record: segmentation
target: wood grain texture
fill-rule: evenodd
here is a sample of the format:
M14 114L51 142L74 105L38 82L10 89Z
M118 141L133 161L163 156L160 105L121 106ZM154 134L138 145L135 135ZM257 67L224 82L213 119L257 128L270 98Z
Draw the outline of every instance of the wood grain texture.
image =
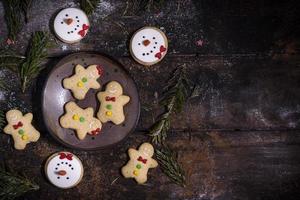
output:
M60 43L51 33L51 39L54 45L49 50L49 57L45 64L45 69L25 95L20 92L19 80L16 75L4 69L0 69L0 78L4 80L11 92L0 91L0 108L6 110L16 105L26 111L33 111L36 128L41 131L41 138L38 143L29 145L24 151L13 150L11 137L0 133L1 161L5 161L10 168L29 177L33 177L41 187L39 191L27 194L21 199L189 199L213 200L242 199L256 200L265 199L300 199L300 161L300 119L300 98L299 15L299 2L291 0L282 2L266 1L225 0L220 2L203 0L165 0L166 4L160 9L155 9L149 12L137 12L131 5L125 14L127 0L102 0L95 12L90 18L92 27L87 37L78 44L71 45ZM50 185L42 171L44 163L49 155L57 151L67 150L54 140L44 127L41 112L41 91L45 78L54 65L64 56L77 51L95 51L107 54L121 63L134 79L138 87L142 106L140 119L136 132L132 134L123 142L109 149L91 152L73 151L83 162L85 173L83 180L78 187L68 190L61 190ZM126 152L129 147L136 147L148 139L146 131L163 109L156 104L162 93L162 88L173 70L184 63L187 67L189 76L198 86L198 94L187 102L181 115L172 115L172 125L167 143L178 152L180 162L187 172L187 188L181 188L170 182L158 168L150 171L149 182L145 185L136 185L134 181L122 178L119 170L128 160ZM165 31L170 42L168 56L160 63L151 67L144 67L136 63L129 55L128 43L131 35L138 29L146 25L158 26ZM18 52L24 53L32 32L36 30L45 30L50 32L51 22L56 12L62 8L79 5L78 1L56 0L35 1L29 14L30 20L23 28L13 48ZM6 47L7 28L3 25L0 29L0 48ZM0 1L0 23L5 25L3 5Z

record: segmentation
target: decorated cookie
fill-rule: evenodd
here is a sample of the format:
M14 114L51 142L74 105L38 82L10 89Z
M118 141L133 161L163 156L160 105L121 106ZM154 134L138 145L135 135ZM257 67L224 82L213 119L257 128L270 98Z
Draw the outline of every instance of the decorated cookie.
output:
M86 69L82 66L80 65L76 65L75 70L75 74L72 76L63 80L63 87L72 91L73 95L75 98L80 100L84 99L86 94L90 88L95 89L99 89L100 85L97 81L98 78L102 75L103 71L102 67L98 65L91 65L87 68Z
M155 64L159 62L163 59L167 52L168 46L168 42L166 37L164 33L160 30L154 27L144 27L136 32L131 39L130 46L130 50L131 54L136 61L142 64L147 66Z
M107 84L105 92L99 92L97 95L98 99L100 102L100 108L98 113L97 114L98 119L100 119L100 121L104 123L108 121L112 121L114 124L118 125L122 123L125 119L123 108L123 106L129 102L130 101L130 97L123 95L123 89L121 85L117 82L116 81L112 81Z
M14 147L19 150L21 150L25 148L27 144L31 142L35 142L39 139L40 135L40 133L31 125L33 116L32 113L28 113L23 116L22 112L18 110L11 110L6 113L6 118L8 123L4 129L4 133L12 135L14 141Z
M157 167L158 164L156 160L152 159L153 153L154 155L154 150L153 146L149 143L143 143L139 148L138 150L131 148L128 151L129 157L130 159L127 164L123 167L121 171L123 176L126 178L133 178L140 184L144 183L147 181L147 177L148 169Z
M50 182L57 187L65 189L74 187L75 186L80 182L83 176L84 170L81 162L79 158L73 154L69 152L58 152L60 153L56 153L49 157L45 165L45 173Z
M60 118L60 123L62 127L76 130L78 138L82 140L86 137L87 133L91 135L96 135L100 133L102 126L101 122L96 118L94 116L93 118L94 112L93 108L89 107L90 108L83 109L76 105L77 104L73 102L69 102L65 105L65 109L66 113Z
M68 8L61 10L57 15L54 21L54 29L55 33L59 39L66 43L74 43L79 41L85 37L89 29L90 24L87 15L81 10L77 8Z

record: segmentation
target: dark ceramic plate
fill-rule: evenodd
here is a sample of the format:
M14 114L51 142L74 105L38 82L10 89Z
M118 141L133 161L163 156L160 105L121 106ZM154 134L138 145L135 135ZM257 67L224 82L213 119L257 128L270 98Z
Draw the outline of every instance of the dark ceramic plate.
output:
M75 53L64 58L52 69L45 84L42 97L42 102L43 116L45 124L50 133L61 143L68 147L83 150L94 150L104 148L116 144L125 138L128 134L134 130L138 121L140 111L140 107L138 93L135 83L129 75L118 62L116 62L102 55L94 53ZM72 101L76 102L81 108L93 107L96 115L99 108L99 103L96 97L97 93L104 90L107 83L113 80L118 81L123 86L124 94L130 96L131 100L124 108L125 120L121 125L115 125L110 122L103 124L101 133L95 136L87 135L84 140L79 140L74 130L62 128L59 123L59 119L64 113L64 107L65 103ZM90 89L84 100L77 100L72 96L71 91L63 88L62 81L65 77L71 76L74 72L74 65L80 64L85 67L94 64L98 64L102 66L104 70L104 74L98 80L102 87L98 90Z

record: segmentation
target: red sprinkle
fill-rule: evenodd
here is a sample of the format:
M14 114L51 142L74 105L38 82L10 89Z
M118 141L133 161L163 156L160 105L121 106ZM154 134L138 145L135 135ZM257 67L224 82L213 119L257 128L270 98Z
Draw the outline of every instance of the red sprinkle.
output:
M96 67L98 71L98 73L101 77L102 76L104 71L102 67L100 65L96 65L98 66Z
M102 131L100 130L102 129L98 128L95 130L91 131L91 135L96 135L100 133Z

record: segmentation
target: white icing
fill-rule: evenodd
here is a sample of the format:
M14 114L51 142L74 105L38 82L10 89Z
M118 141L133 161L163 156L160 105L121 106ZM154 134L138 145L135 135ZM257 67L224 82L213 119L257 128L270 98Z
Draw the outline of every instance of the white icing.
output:
M85 13L81 10L76 8L66 8L68 9L64 9L58 13L54 21L54 30L57 36L62 40L66 42L70 42L70 43L79 41L83 38L79 33L79 31L83 29L83 25L85 24L85 25L89 26L89 22L88 18ZM66 22L67 19L72 19L73 21L69 26ZM85 36L89 30L85 30Z
M160 52L160 47L162 46L167 49L167 42L163 36L163 33L155 29L148 27L150 28L145 28L138 31L133 37L131 41L131 50L135 58L143 62L149 63L156 62L162 59L166 53L167 51L162 52L161 57L160 59L154 56L159 52ZM150 43L146 46L142 42L148 39Z
M61 159L59 153L57 155L52 158L49 159L52 159L48 161L48 165L46 167L46 174L50 182L56 186L60 188L69 188L75 186L80 180L83 174L83 169L81 161L75 156L72 153L72 160L68 160L67 158ZM67 173L64 175L58 175L57 172L61 170L63 170ZM67 154L70 152L64 152L63 153Z

